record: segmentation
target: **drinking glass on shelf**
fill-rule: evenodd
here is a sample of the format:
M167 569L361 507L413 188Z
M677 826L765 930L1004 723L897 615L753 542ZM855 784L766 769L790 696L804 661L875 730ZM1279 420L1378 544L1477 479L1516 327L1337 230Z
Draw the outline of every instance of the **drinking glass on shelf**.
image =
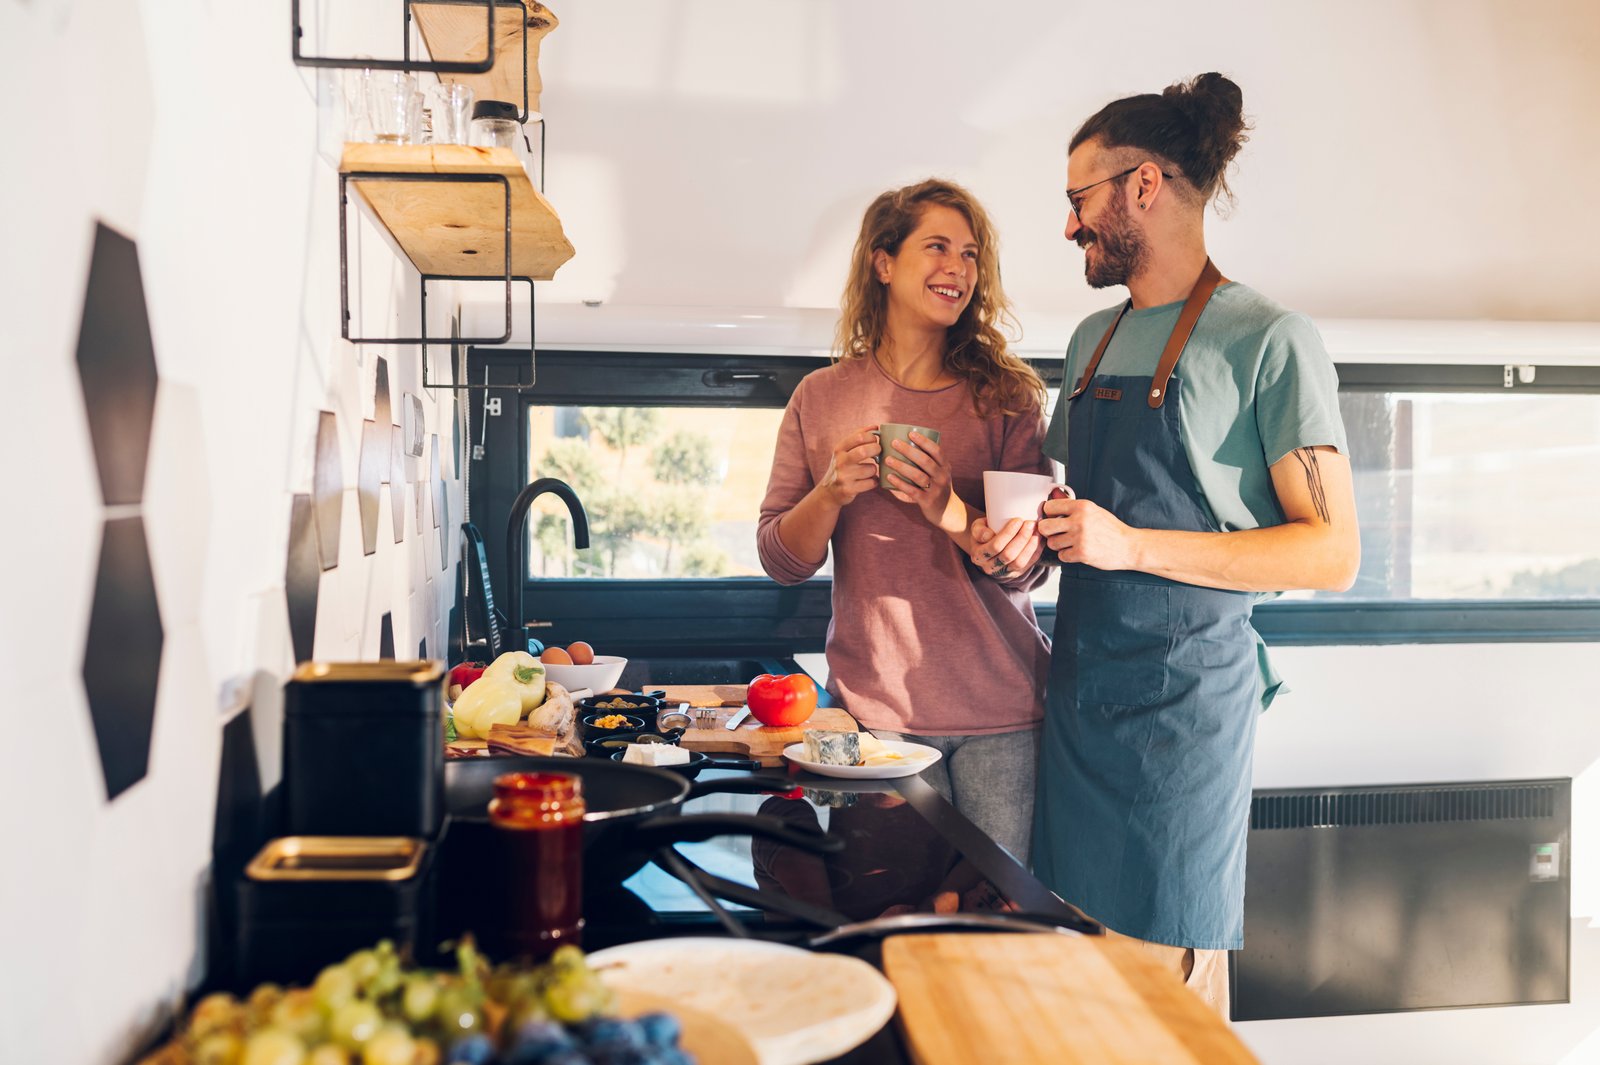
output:
M431 140L437 144L468 144L470 140L470 127L474 98L472 87L462 84L438 84L430 90L430 111L432 119Z
M420 112L413 117L414 107L413 98L417 95L414 77L399 71L368 71L366 81L368 112L375 139L378 143L405 144L413 139L416 127L414 121L420 123Z
M375 139L369 112L368 82L372 74L371 70L347 70L342 72L344 140L348 142L370 143Z

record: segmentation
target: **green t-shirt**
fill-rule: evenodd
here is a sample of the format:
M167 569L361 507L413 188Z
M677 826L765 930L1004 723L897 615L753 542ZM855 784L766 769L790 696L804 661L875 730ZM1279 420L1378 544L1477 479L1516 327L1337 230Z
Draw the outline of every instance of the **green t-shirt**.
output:
M1285 519L1273 489L1269 467L1299 447L1330 446L1348 455L1347 438L1337 402L1338 382L1334 366L1316 329L1307 316L1291 312L1243 284L1229 282L1213 293L1174 371L1182 383L1180 433L1203 500L1218 531L1235 531L1282 524ZM1103 357L1096 374L1151 377L1183 305L1181 300L1159 306L1127 311ZM1121 304L1086 317L1076 330L1067 349L1061 401L1057 403L1045 441L1045 453L1066 466L1071 406L1066 400ZM1264 706L1281 684L1260 647ZM1145 402L1141 394L1121 402Z

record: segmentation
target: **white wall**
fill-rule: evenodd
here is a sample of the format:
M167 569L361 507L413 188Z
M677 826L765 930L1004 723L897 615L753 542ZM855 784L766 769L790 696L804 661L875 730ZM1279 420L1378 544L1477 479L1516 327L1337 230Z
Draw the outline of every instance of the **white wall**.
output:
M263 786L279 779L280 684L293 664L284 588L291 496L311 491L312 448L319 410L337 413L345 490L339 564L321 579L315 657L329 660L376 659L381 615L392 613L397 657L414 657L421 639L442 656L456 539L442 555L428 492L423 535L415 532L414 492L406 492L407 537L394 544L388 491L383 492L376 554L364 556L355 489L362 419L373 418L375 360L388 359L395 418L404 392L422 394L429 434L440 434L453 520L461 520L448 402L422 390L415 348L355 348L339 339L336 172L316 151L315 78L288 61L288 3L211 4L196 0L39 0L0 5L0 46L12 86L0 180L6 420L13 446L4 523L4 596L0 648L10 686L0 778L0 1062L119 1062L129 1055L203 969L202 895L211 858L222 726L249 705ZM74 354L96 221L137 241L160 382L142 507L165 635L147 776L108 802L81 678L103 512ZM371 330L415 328L416 278L368 227L353 233L354 300ZM370 3L365 16L398 51L398 14ZM428 479L426 460L408 459L405 479Z

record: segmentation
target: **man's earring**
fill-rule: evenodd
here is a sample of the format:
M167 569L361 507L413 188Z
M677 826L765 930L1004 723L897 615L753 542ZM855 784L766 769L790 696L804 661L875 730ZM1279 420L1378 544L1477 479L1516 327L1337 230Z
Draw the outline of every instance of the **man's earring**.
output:
M1148 204L1145 202L1141 201L1139 204L1140 209L1143 210L1147 208Z

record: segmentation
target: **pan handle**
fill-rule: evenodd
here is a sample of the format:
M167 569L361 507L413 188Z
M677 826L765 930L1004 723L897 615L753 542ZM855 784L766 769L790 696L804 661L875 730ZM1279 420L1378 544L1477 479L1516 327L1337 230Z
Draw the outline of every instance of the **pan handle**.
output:
M789 776L775 773L754 773L743 777L729 777L693 782L687 799L692 799L711 794L745 794L775 792L782 793L790 791L796 786Z
M781 819L767 815L721 812L713 813L672 815L650 818L630 828L624 841L629 850L652 851L671 844L702 842L720 836L734 834L768 839L816 854L836 853L844 849L844 841L819 830L799 828Z

